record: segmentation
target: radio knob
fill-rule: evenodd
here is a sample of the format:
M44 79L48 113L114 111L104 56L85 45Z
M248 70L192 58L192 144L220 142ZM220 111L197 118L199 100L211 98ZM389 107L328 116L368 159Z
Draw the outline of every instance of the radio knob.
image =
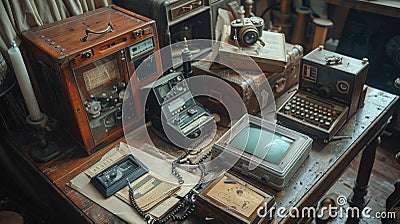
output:
M331 91L329 87L325 86L320 88L318 93L320 97L321 97L325 98L330 96Z
M184 88L180 85L178 85L177 84L176 89L178 92L182 92Z
M110 177L114 179L117 175L117 171L115 167L113 170L112 168L112 171L110 173Z
M104 121L104 125L106 128L110 128L110 127L114 126L115 122L115 119L113 115L111 115L113 114L109 115L106 117L105 117Z
M83 59L87 59L91 57L92 55L91 51L89 50L90 51L82 52L81 57Z
M98 117L100 114L101 109L101 105L99 101L90 101L92 102L87 102L86 105L86 111L94 118Z
M127 91L123 90L121 90L118 95L118 96L121 101L126 100L129 98L129 95Z
M135 38L137 38L141 36L141 29L133 31L133 34Z
M343 80L341 80L337 82L337 89L339 92L344 94L348 93L348 92L350 88L350 86L348 82Z
M178 118L177 116L173 121L174 124L177 125L179 124L180 120L179 116Z
M110 102L109 99L104 99L106 100L102 100L101 105L101 110L104 111L108 110L110 106Z
M123 119L122 118L122 111L120 107L115 113L116 118L119 120Z

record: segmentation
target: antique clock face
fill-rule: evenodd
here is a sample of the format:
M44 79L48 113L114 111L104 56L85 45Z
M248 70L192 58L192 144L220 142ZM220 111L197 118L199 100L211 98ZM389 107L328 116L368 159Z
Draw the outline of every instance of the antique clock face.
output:
M398 36L395 36L390 39L389 40L386 45L386 53L396 67L400 68L400 35L396 35Z
M213 186L211 190L208 191L207 196L219 202L221 207L226 208L246 217L250 217L262 204L265 198L256 192L244 185L236 181L229 179L226 175Z

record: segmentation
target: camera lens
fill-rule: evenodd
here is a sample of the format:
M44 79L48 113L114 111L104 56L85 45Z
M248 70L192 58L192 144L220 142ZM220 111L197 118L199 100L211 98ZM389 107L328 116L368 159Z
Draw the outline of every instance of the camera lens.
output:
M245 45L252 45L256 43L258 39L258 33L252 30L250 30L248 31L243 34L243 38L242 40Z

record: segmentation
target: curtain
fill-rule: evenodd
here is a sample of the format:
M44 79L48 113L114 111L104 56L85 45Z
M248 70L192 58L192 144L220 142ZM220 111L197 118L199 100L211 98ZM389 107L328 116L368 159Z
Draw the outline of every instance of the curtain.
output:
M112 4L112 0L1 0L0 7L0 33L1 37L0 42L0 50L1 52L8 62L10 63L7 52L11 45L11 41L14 39L19 47L21 40L21 33L31 28L63 19L71 16L80 14L98 8Z

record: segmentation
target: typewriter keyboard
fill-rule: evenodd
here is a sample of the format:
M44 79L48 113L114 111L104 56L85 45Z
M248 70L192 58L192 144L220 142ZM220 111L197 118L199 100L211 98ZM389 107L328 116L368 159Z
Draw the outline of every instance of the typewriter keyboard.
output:
M345 110L345 108L341 106L336 104L332 104L328 102L323 102L320 100L315 99L305 94L297 93L289 100L286 103L279 111L283 113L296 118L299 120L309 123L324 129L329 130L335 122Z

